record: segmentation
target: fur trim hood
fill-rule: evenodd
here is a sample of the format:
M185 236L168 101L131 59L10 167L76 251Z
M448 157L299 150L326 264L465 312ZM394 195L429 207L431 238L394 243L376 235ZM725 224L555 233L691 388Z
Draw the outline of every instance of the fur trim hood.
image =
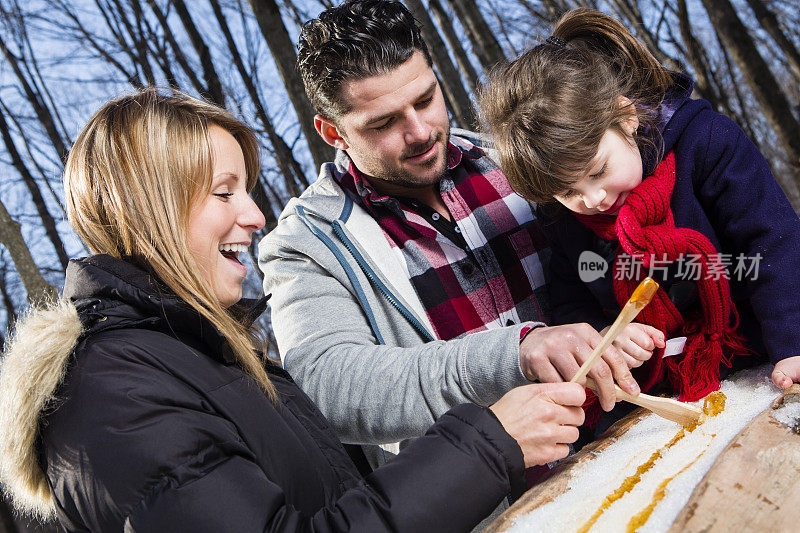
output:
M38 439L45 416L57 406L56 394L70 367L76 347L80 341L97 333L122 328L138 328L168 330L174 334L182 332L201 339L209 348L208 353L218 357L222 362L235 363L235 358L224 337L206 320L171 292L152 275L131 260L127 261L101 254L72 261L68 265L62 298L29 312L18 320L15 333L7 342L0 366L0 482L9 499L19 511L46 519L54 516L55 504L51 489L41 465ZM229 310L248 326L266 309L266 297L258 300L243 299Z
M0 479L7 497L18 510L45 519L53 518L55 510L53 496L38 459L37 439L43 412L54 400L54 394L65 375L69 360L83 329L75 306L68 299L61 299L34 310L18 320L15 334L7 341L0 367Z

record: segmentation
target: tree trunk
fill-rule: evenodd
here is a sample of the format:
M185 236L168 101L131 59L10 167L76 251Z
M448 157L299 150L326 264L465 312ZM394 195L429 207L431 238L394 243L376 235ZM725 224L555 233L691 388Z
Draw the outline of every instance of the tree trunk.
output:
M156 81L149 59L149 48L146 41L147 37L143 27L143 15L140 4L137 0L128 0L135 18L136 27L129 21L123 7L119 4L117 8L120 12L120 17L134 43L136 50L137 63L141 66L144 75L149 86L156 86Z
M25 148L29 163L34 166L41 180L45 185L51 196L58 206L64 217L66 217L66 211L59 195L54 188L50 180L52 179L52 173L45 170L38 162L39 156L33 153L32 148L33 144L25 127L16 116L12 115L8 108L0 98L0 112L4 112L7 117L13 122L21 143ZM59 179L59 187L61 183Z
M143 10L141 0L128 0L135 17L138 33L146 47L145 53L152 55L153 60L157 66L161 69L167 84L170 88L180 90L180 85L175 75L171 65L172 61L168 56L166 39L160 39Z
M263 195L263 203L271 206L272 204L269 200L268 189L277 200L277 196L274 193L262 170L259 179L259 194ZM266 234L273 230L277 225L277 219L271 207L262 211L265 217L265 225L262 231ZM256 195L254 193L254 200Z
M752 38L728 0L702 0L713 26L732 55L758 102L764 115L774 130L780 143L786 152L796 176L800 167L800 125L791 112L791 106L765 61L758 51Z
M442 83L442 89L447 95L456 124L462 128L468 129L475 126L475 116L472 104L467 93L464 88L459 74L456 70L448 54L447 49L424 6L420 0L403 0L421 26L422 35L428 47Z
M305 93L302 81L296 69L296 54L294 45L283 23L280 12L275 0L249 0L259 27L271 52L277 69L287 91L290 100L297 114L301 129L305 137L316 168L333 159L333 149L323 141L314 128L313 119L315 112Z
M520 54L514 45L507 29L507 23L497 10L497 7L495 3L489 2L488 6L494 17L500 31L505 40L507 46L511 51L512 57L516 57Z
M730 81L729 87L732 92L738 107L738 111L734 111L731 105L732 117L745 131L750 139L761 149L759 145L760 141L755 133L754 126L754 120L752 115L750 106L747 104L742 84L736 79L734 64L727 49L721 41L719 34L715 34L722 58L726 66L725 70ZM723 83L718 83L718 86L722 87Z
M800 82L800 52L791 40L782 29L780 24L776 16L765 4L762 0L746 0L753 11L760 24L774 40L786 57L790 70L797 81Z
M58 133L57 137L61 138L66 146L71 146L72 142L59 112L58 107L46 82L41 73L30 39L24 13L19 8L18 2L15 1L16 12L15 15L18 19L18 25L20 37L20 48L27 50L27 58L23 63L31 82L38 90L45 107L50 113L58 127ZM21 55L25 57L26 53L21 51Z
M492 66L505 59L505 54L482 15L475 0L449 0L451 7L464 27L475 52L484 70L488 71Z
M565 13L570 9L565 3L560 0L543 0L543 4L546 8L548 17L547 20L549 23L553 24ZM529 12L532 12L532 6L525 0L520 0Z
M210 51L189 13L183 0L171 0L174 7L187 33L200 60L201 65L207 90L207 95L211 101L222 107L226 106L222 85L219 77L216 71Z
M55 221L48 209L37 183L26 166L15 144L8 125L5 119L5 114L0 110L0 135L2 136L13 165L20 175L29 191L33 202L41 219L45 232L55 249L59 261L64 269L66 269L69 259L57 230Z
M696 81L696 87L701 96L710 102L714 109L718 111L723 111L722 100L718 91L718 87L714 86L711 81L711 74L706 54L704 48L697 40L692 32L687 8L686 4L686 0L677 0L677 12L679 23L679 29L681 37L686 47L686 57L693 68Z
M102 12L110 30L117 40L122 50L130 59L135 68L140 68L147 85L156 85L155 78L148 57L148 49L144 38L134 28L129 19L124 6L119 2L107 1L105 8L96 0L97 7ZM137 5L135 1L128 1L133 6ZM128 37L132 43L129 42Z
M225 38L233 61L247 90L249 95L255 106L257 116L261 122L273 148L277 164L288 183L294 196L299 196L298 182L305 189L309 184L300 165L295 158L290 148L276 131L269 117L252 77L245 67L244 63L231 33L227 22L218 0L209 0L213 11ZM265 192L262 197L268 202L268 198ZM259 186L263 187L259 182Z
M478 76L463 47L460 40L456 34L451 21L444 9L439 0L429 0L429 7L442 31L450 49L452 50L459 69L466 79L471 91L474 93L477 89L478 83Z
M129 25L124 8L120 3L107 0L104 5L100 0L95 0L94 3L106 24L106 26L119 45L119 50L130 59L131 63L136 71L137 83L142 83L139 74L140 69L145 75L145 79L148 84L154 83L150 66L147 62L147 56L141 57L136 49L136 38L135 33ZM126 33L134 43L133 46L126 38ZM150 71L150 77L146 74Z
M29 249L25 243L20 230L21 225L11 218L1 199L0 201L0 244L4 245L10 254L16 270L26 290L29 302L34 303L48 297L56 297L57 290L46 282L33 259Z

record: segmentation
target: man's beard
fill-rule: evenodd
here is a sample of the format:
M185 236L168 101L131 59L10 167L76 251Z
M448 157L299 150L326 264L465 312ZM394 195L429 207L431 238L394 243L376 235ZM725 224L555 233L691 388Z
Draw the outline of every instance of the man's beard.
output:
M402 156L401 161L410 156L418 155L424 153L437 143L444 137L445 141L443 144L443 153L423 163L416 165L420 168L432 168L436 165L441 165L441 170L437 172L433 178L421 178L413 173L400 168L386 168L381 172L381 176L374 176L377 178L393 185L399 186L411 189L424 189L440 182L444 175L447 167L447 148L449 145L450 132L448 127L448 131L443 134L439 134L431 141L429 141L423 145L418 145L407 150Z

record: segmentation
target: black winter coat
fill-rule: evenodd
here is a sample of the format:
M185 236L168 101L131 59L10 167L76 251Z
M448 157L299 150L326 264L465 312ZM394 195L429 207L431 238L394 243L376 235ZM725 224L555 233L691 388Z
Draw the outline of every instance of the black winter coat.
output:
M0 405L9 406L8 382L19 359L39 367L39 374L67 375L56 389L37 378L21 386L27 396L42 395L49 399L33 417L39 417L38 436L20 457L2 459L21 463L20 479L4 479L19 505L46 514L53 512L68 531L468 531L493 510L505 494L519 495L524 488L521 450L488 409L472 405L457 406L442 417L428 432L389 463L363 478L317 408L280 367L269 364L267 370L280 398L274 405L234 363L222 336L187 305L159 287L148 274L126 262L101 255L70 262L64 296L73 303L62 301L49 319L42 313L21 325L14 345L8 350L0 388ZM75 347L58 354L51 341L26 338L35 330L64 338L63 325L81 319L73 340L59 345ZM31 331L30 322L45 321Z

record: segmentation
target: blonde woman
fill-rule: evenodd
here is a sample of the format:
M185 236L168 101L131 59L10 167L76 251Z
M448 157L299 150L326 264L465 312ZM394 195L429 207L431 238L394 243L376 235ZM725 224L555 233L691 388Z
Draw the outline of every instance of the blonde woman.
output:
M258 144L251 130L225 111L186 96L165 96L151 89L107 103L93 116L76 141L66 165L64 178L69 221L96 255L70 262L62 300L23 318L6 350L0 381L0 475L17 509L57 520L67 531L468 531L508 494L518 495L523 487L523 468L566 455L566 443L576 440L584 392L578 384L534 385L513 390L490 408L462 404L443 416L430 431L389 464L363 477L316 407L280 367L258 356L260 343L249 326L267 304L240 299L246 268L237 259L265 219L247 194L258 175Z

